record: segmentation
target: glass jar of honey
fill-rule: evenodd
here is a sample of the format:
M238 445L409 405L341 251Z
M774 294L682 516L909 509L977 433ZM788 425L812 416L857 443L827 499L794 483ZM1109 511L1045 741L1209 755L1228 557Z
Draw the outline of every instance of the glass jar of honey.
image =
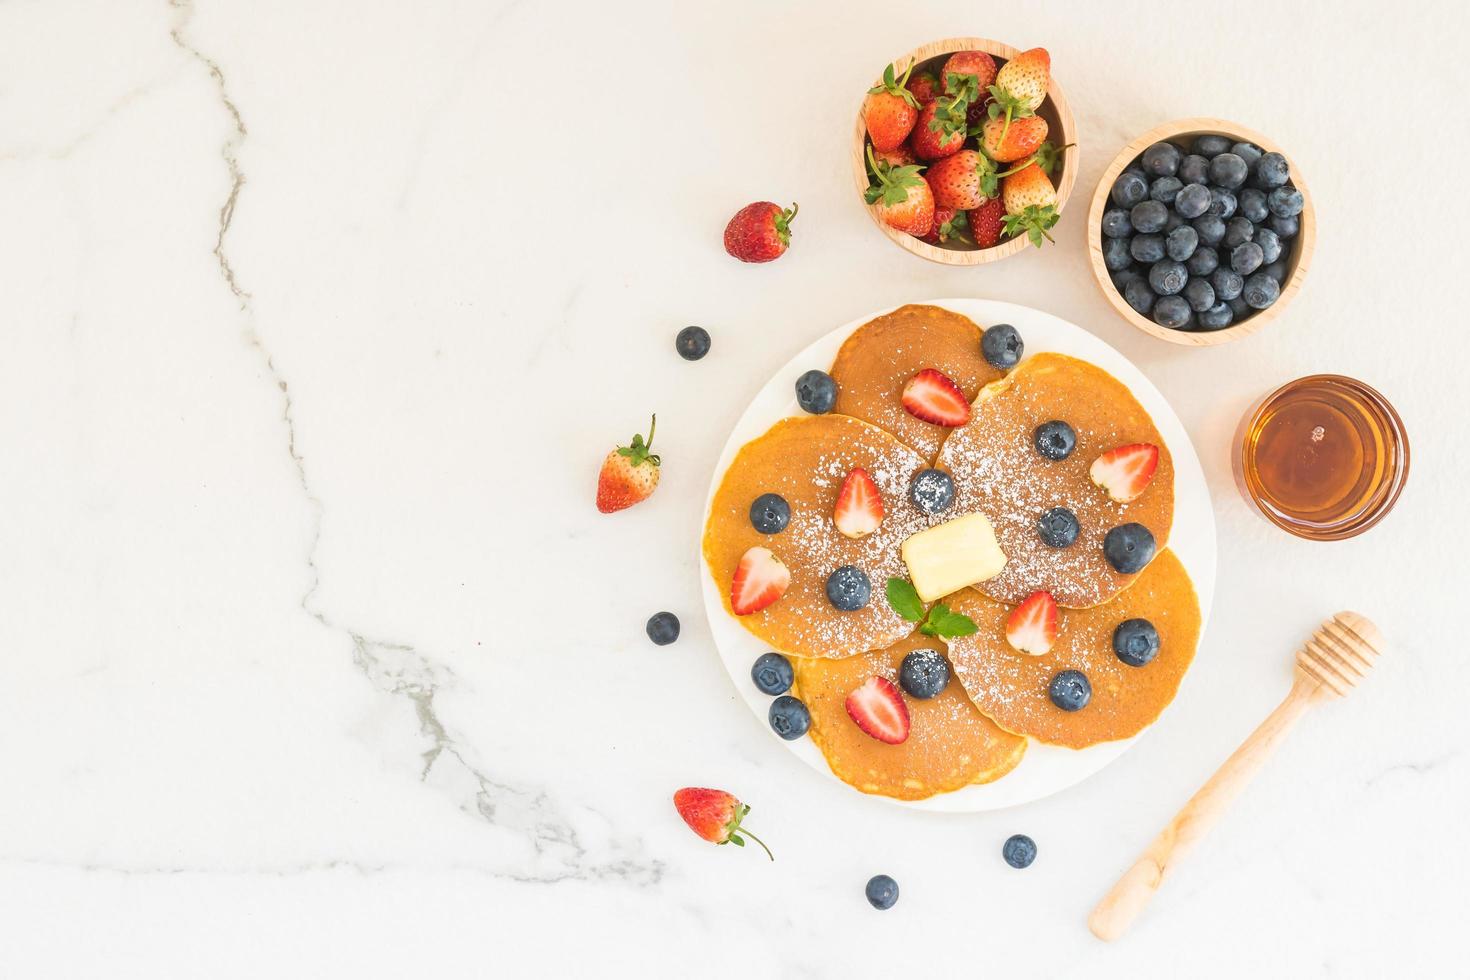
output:
M1339 375L1315 375L1298 379L1263 397L1243 418L1234 451L1234 473L1244 495L1266 519L1292 533L1313 540L1339 540L1360 534L1381 520L1394 505L1406 481L1410 459L1409 442L1401 418L1382 395L1364 383Z

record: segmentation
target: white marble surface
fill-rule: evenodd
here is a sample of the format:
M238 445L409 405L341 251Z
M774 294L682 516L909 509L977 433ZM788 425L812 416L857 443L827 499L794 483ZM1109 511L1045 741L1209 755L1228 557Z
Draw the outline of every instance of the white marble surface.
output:
M1463 100L1459 5L1288 5L1096 6L850 3L553 7L537 3L11 2L0 3L0 443L0 973L7 977L500 976L874 976L887 969L1008 976L1444 976L1459 970L1470 780L1461 634L1466 467L1464 127L1446 124ZM761 732L717 665L699 608L694 545L703 493L724 435L764 376L828 327L884 305L934 295L977 295L1036 305L1086 326L1136 360L1171 399L1199 447L1216 499L1222 564L1214 620L1186 689L1150 737L1090 782L1026 809L968 818L901 812L817 778ZM1082 129L1083 176L1052 250L976 270L946 270L902 254L872 229L851 192L846 145L860 88L887 59L921 41L966 32L1049 47ZM1168 349L1117 320L1089 281L1082 205L1115 149L1156 122L1189 115L1237 117L1288 145L1306 169L1322 221L1316 264L1296 305L1265 334L1214 352ZM1393 517L1361 540L1326 546L1289 539L1248 514L1230 485L1225 442L1242 408L1270 385L1316 370L1355 374L1383 388L1404 412L1414 440L1414 477ZM1322 615L1347 605L1378 618L1394 648L1361 695L1310 718L1124 943L1104 948L1085 932L1084 913L1160 824L1285 690L1289 652ZM597 460L658 410L665 477L653 502L611 518L590 505ZM779 861L702 844L676 820L668 794L684 783L723 785L743 795ZM724 218L760 198L802 202L792 252L770 267L740 267L719 248ZM880 919L862 902L862 881L881 870L900 879L903 901ZM672 354L673 332L692 321L713 330L714 353L693 366ZM657 650L641 635L645 616L667 606L685 617L680 644ZM1040 842L1039 863L1023 874L1000 863L999 842L1017 830Z

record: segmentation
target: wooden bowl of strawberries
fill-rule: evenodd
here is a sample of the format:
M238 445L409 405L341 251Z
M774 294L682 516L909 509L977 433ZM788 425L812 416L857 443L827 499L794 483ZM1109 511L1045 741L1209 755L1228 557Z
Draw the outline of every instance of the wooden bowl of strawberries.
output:
M948 265L977 265L1001 259L1027 248L1046 244L1080 173L1075 124L1069 107L1050 70L1050 56L1043 47L1022 51L993 40L963 36L922 45L888 66L866 95L855 125L852 156L854 180L874 222L890 240L917 256Z

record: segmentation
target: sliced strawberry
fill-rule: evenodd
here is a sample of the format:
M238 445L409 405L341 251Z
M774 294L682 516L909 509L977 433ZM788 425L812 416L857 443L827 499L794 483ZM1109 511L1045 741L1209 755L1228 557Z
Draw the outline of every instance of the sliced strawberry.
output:
M1155 473L1159 457L1159 448L1152 444L1131 444L1109 450L1095 460L1091 465L1089 472L1092 481L1107 492L1110 498L1119 503L1129 502L1140 496L1150 483Z
M910 728L910 719L907 707L898 689L888 679L872 675L859 687L850 693L846 700L846 710L854 722L865 734L888 744L898 744L906 741Z
M1057 605L1050 592L1038 591L1033 593L1020 605L1013 610L1007 619L1005 628L1007 642L1019 652L1034 656L1046 654L1052 647L1057 636L1059 615Z
M770 605L782 596L790 584L790 572L783 562L768 549L761 547L751 547L742 557L733 575L731 597L731 602L734 613L741 616L754 613Z
M834 522L841 533L850 538L861 538L873 532L879 527L884 515L883 504L876 484L863 468L857 467L848 474L839 491L834 511Z
M908 381L902 392L902 404L909 413L922 420L947 427L956 427L962 425L969 419L971 407L962 390L948 377L934 368L925 368Z

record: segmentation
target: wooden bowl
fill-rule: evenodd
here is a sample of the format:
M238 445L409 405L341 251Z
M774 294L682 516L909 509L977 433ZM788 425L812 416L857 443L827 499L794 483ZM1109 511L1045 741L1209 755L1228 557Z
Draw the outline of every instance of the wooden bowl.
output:
M993 262L1033 247L1023 234L988 249L981 249L962 243L946 243L936 246L888 226L880 218L876 206L864 204L875 224L891 241L915 255L947 265L968 266ZM1076 126L1069 106L1054 76L1050 80L1046 98L1036 113L1048 122L1048 139L1057 146L1074 144L1062 153L1059 174L1056 179L1058 214L1062 211L1077 179L1079 167ZM948 56L958 51L975 50L990 54L1000 65L1021 53L1020 49L986 38L958 37L925 44L892 61L899 75L912 62L916 71L925 68L937 71ZM853 135L852 161L859 202L869 185L866 155L867 133L860 109ZM870 87L881 84L881 72Z
M1197 117L1165 123L1140 136L1122 150L1102 175L1093 198L1088 217L1088 242L1091 267L1098 286L1118 314L1139 329L1157 338L1180 345L1202 347L1221 345L1250 335L1260 330L1282 313L1299 291L1315 248L1316 227L1314 207L1303 176L1295 160L1278 145L1252 129L1230 121L1205 117ZM1151 144L1161 141L1189 144L1197 135L1221 134L1234 140L1253 143L1265 151L1282 153L1288 160L1291 184L1303 194L1304 208L1300 215L1300 230L1284 253L1289 273L1276 302L1237 324L1215 331L1183 331L1166 328L1134 310L1114 286L1105 264L1102 248L1101 219L1109 204L1109 195L1116 177Z

